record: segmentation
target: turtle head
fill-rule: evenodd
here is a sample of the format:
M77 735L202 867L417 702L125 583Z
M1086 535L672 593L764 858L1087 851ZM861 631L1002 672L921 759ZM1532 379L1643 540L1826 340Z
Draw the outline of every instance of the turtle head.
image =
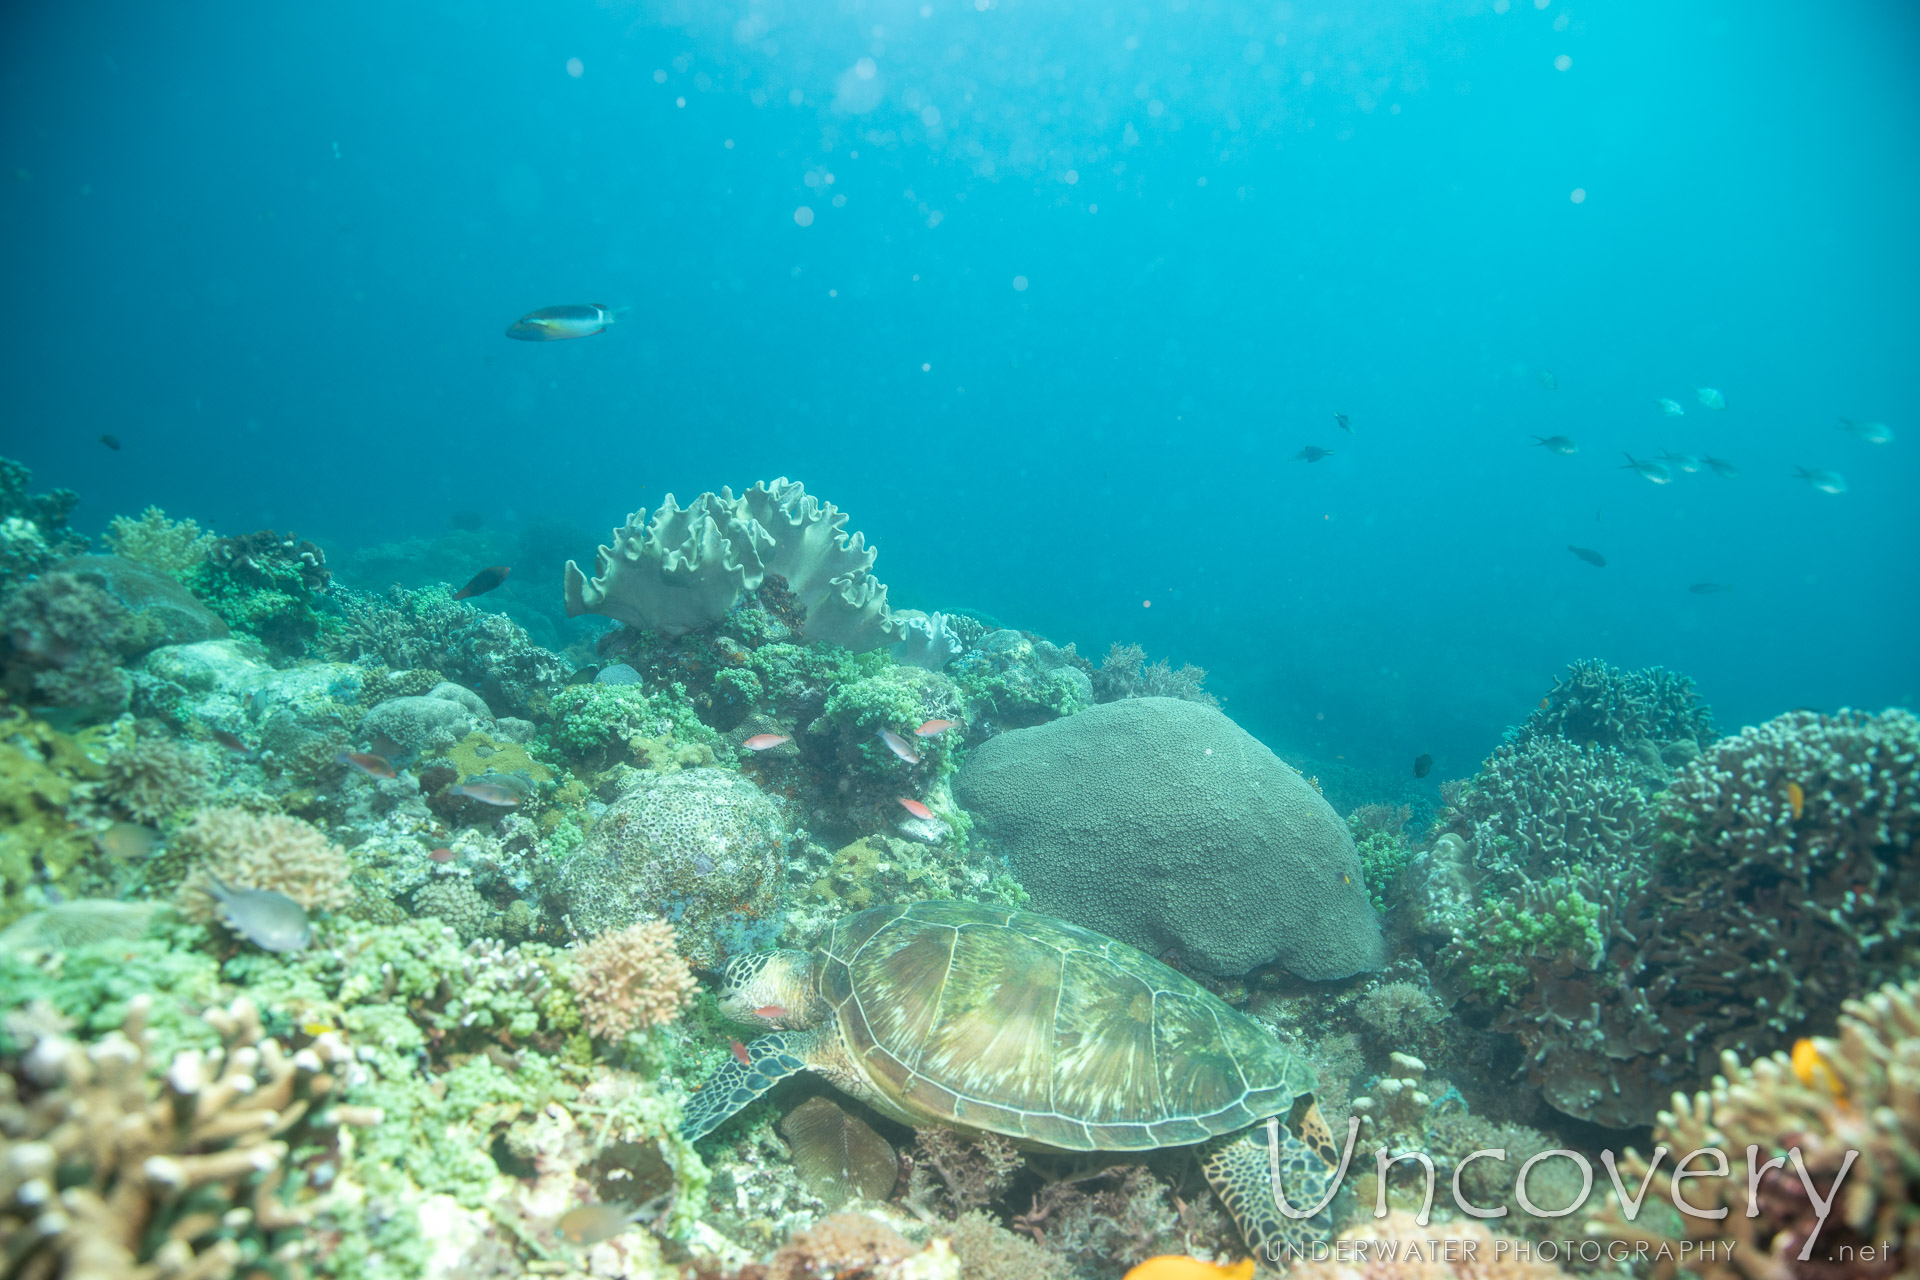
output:
M728 965L720 1005L723 1015L737 1022L762 1027L805 1028L819 1023L829 1010L814 988L813 957L805 951L782 950L739 957Z

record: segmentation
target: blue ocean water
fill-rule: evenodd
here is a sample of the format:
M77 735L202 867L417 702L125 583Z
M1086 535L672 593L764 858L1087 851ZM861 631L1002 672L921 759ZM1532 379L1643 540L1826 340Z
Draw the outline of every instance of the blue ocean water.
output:
M1465 775L1575 657L1687 672L1728 727L1794 707L1914 703L1917 406L1916 16L1910 5L1481 3L1196 3L500 4L11 6L0 43L7 454L83 496L83 529L152 504L230 534L270 526L319 541L345 575L356 551L465 525L531 550L492 605L557 615L559 559L582 558L634 507L787 474L852 513L898 606L974 609L1098 656L1114 640L1208 668L1229 713L1284 754L1394 773L1431 751L1436 778ZM577 343L515 344L502 329L533 307L591 300L633 307L614 330ZM1620 464L1665 450L1732 460L1656 487ZM1841 471L1846 494L1815 492L1794 467ZM1893 426L1883 446L1841 431L1840 416ZM1532 446L1549 434L1578 441L1571 457Z

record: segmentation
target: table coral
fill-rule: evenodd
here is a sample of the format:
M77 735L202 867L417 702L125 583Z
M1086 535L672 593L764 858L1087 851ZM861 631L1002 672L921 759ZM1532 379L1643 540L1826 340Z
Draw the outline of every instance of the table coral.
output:
M692 1001L698 985L685 960L677 952L674 926L661 920L648 920L603 933L573 949L574 972L570 984L588 1031L604 1040L619 1041L635 1030L663 1025L675 1019Z
M891 620L886 590L870 573L877 551L866 546L863 535L842 532L848 517L833 505L806 494L801 484L783 478L755 485L736 499L729 488L702 494L683 509L669 493L649 521L645 508L636 511L596 554L595 576L589 579L572 560L567 563L564 585L569 616L595 613L673 637L716 623L747 593L756 590L769 575L779 575L806 613L802 632L806 643L831 643L861 653L905 638L902 627Z

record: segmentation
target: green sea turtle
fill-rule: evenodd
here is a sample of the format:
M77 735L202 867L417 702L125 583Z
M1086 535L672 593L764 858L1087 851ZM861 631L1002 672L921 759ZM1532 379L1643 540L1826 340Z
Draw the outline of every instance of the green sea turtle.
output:
M1032 1150L1123 1151L1197 1145L1204 1171L1255 1253L1273 1260L1331 1233L1327 1214L1289 1219L1274 1206L1269 1141L1278 1142L1280 1179L1288 1204L1301 1210L1318 1204L1334 1176L1339 1154L1311 1096L1317 1084L1311 1069L1263 1028L1186 977L1115 940L1050 916L956 901L932 901L870 909L836 922L811 953L790 950L742 957L729 966L722 1009L743 1021L771 1018L783 1027L746 1045L744 1060L730 1060L688 1101L682 1132L689 1141L701 1138L785 1077L807 1068L900 1122L1003 1135Z

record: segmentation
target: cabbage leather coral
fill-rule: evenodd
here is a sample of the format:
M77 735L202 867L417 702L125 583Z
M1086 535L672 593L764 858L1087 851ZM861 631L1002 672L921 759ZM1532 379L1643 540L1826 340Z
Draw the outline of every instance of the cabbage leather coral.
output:
M729 488L703 494L682 509L670 493L649 521L645 508L632 513L623 527L613 532L613 545L599 547L591 580L569 560L564 585L568 616L593 613L676 637L716 622L771 576L777 575L805 610L804 640L809 643L832 643L862 653L906 638L905 629L891 618L885 587L870 573L877 551L866 546L862 535L842 532L848 517L832 505L806 494L801 484L783 478L757 484L736 499Z
M352 1055L336 1035L293 1053L264 1034L257 1009L245 998L202 1015L222 1044L214 1051L181 1050L166 1064L149 1060L147 1024L151 998L134 998L121 1028L87 1045L69 1037L52 1011L20 1011L9 1017L9 1029L24 1051L0 1070L0 1257L16 1280L227 1280L245 1264L265 1265L270 1252L276 1274L303 1275L301 1236L275 1249L275 1235L307 1224L310 1212L285 1179L293 1145L331 1144L340 1124L378 1122L363 1109L331 1106L339 1071Z
M1711 1265L1695 1265L1705 1280L1854 1280L1920 1276L1920 982L1907 982L1846 1003L1834 1037L1812 1037L1746 1066L1730 1051L1710 1088L1694 1095L1677 1094L1658 1118L1653 1139L1669 1152L1653 1171L1647 1207L1631 1221L1612 1197L1597 1202L1587 1228L1592 1234L1674 1248L1684 1240L1731 1243ZM1674 1160L1705 1146L1725 1151L1731 1164L1727 1176L1690 1176L1684 1192L1689 1203L1704 1211L1725 1210L1718 1220L1681 1214L1671 1208ZM1628 1187L1648 1176L1649 1161L1630 1152L1620 1168ZM1808 1193L1801 1166L1820 1198L1833 1198L1824 1225Z
M271 890L284 894L309 910L341 910L354 899L350 884L351 867L345 853L316 828L297 818L280 815L259 815L231 807L202 809L170 842L172 851L188 859L191 870L179 893L179 906L190 919L204 923L217 918L217 904L206 888L207 877L217 878L232 887Z
M674 926L662 920L650 920L603 934L574 948L575 973L570 984L588 1032L605 1040L619 1041L632 1032L672 1022L692 1001L699 986L686 961L676 951Z

